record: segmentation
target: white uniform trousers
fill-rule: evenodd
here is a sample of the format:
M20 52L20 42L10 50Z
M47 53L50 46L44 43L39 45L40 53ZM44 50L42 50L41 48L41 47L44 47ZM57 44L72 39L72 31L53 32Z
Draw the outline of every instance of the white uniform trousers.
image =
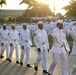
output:
M38 66L41 60L42 60L42 66L43 70L47 70L46 65L47 55L47 51L43 50L43 52L37 52L38 57L37 58L36 62L34 63L36 67L37 66Z
M23 48L21 52L21 57L20 62L23 62L24 60L24 56L26 55L25 61L26 59L26 64L30 64L30 57L29 59L30 54L29 56L30 52L29 54L30 50L28 47L28 49L24 50L26 49L23 50Z
M71 75L76 75L76 55L73 55L74 59L74 63L73 68Z
M54 70L55 67L58 61L59 57L61 57L62 63L62 75L68 75L68 65L67 58L67 54L66 53L64 54L65 53L59 54L54 53L53 56L53 61L49 68L48 72L49 74L53 74Z
M19 61L19 54L18 45L14 46L16 47L11 46L13 47L10 46L10 52L9 57L10 61L12 59L12 55L15 47L16 53L16 61Z
M6 51L6 59L9 58L9 45L5 44L4 46L1 46L1 55L3 56L5 49Z
M0 41L0 56L1 54L1 39Z

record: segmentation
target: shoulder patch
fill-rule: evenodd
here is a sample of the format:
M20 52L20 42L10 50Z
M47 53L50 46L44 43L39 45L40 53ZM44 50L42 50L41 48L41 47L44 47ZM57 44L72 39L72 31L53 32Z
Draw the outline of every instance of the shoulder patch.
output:
M72 30L72 28L69 29Z
M8 34L9 36L9 33Z
M36 34L33 35L36 36Z
M20 33L19 34L20 36Z

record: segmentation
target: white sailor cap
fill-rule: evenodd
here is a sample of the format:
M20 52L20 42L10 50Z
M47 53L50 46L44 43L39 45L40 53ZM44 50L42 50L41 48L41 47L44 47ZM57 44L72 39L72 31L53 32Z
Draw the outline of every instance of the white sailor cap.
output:
M38 21L37 25L38 24L43 24L43 21Z
M59 20L55 23L57 24L58 23L62 23L63 25L63 20Z
M54 25L54 22L50 22L50 25Z
M8 26L5 24L3 24L3 26Z
M15 24L11 24L11 26L15 26Z
M22 23L22 26L26 25L27 27L27 23Z

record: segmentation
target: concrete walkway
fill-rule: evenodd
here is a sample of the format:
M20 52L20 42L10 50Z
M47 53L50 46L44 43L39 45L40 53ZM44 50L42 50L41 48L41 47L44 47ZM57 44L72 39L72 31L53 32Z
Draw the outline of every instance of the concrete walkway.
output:
M37 55L33 47L30 52L30 59L32 60L30 60L32 67L32 68L27 68L25 64L25 62L22 68L19 64L14 63L16 62L15 59L15 50L13 54L12 62L10 63L7 61L6 61L5 57L4 59L0 59L0 75L46 75L48 74L43 74L42 69L42 61L39 65L39 69L38 72L35 72L33 68L35 67L33 66L35 65L33 65L35 60L36 60ZM54 71L53 75L62 75L61 61L60 60L62 59L60 59ZM68 70L70 74L70 71L71 73L72 67L74 63L72 55L69 57L68 55L68 60L69 64L68 65ZM47 70L49 68L50 64L52 61L52 55L50 52L47 56ZM5 51L4 55L4 57L6 53Z

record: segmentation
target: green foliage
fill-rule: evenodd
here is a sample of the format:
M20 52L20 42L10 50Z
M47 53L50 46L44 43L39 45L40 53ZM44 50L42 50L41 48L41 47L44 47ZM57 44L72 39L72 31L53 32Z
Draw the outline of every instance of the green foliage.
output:
M3 4L7 5L6 4L6 0L0 0L0 6L2 7Z
M10 16L9 15L6 19L7 24L8 23L12 23L14 20L14 18Z
M58 13L57 12L56 17L61 18L65 17L60 13Z
M28 0L23 0L20 4L24 3L28 5L27 11L26 9L25 12L24 11L23 16L30 17L39 17L37 16L41 17L48 16L52 16L53 14L50 8L49 9L49 5L41 2L39 2L36 0L29 0L29 3Z
M65 10L66 10L66 12L65 16L68 17L76 17L76 0L72 0L68 3L70 4L62 8Z
M1 18L0 19L0 24L5 23L5 20Z
M28 5L28 8L35 7L38 3L38 1L36 0L21 0L23 1L19 3L21 4L24 3Z

